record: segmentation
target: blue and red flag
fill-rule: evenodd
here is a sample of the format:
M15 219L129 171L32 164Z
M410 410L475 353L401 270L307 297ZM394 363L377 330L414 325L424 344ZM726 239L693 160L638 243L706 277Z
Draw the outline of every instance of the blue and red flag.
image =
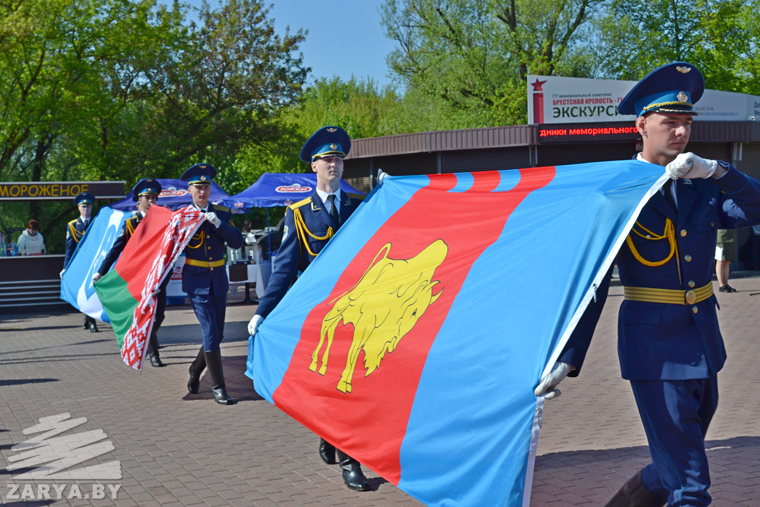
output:
M429 505L528 505L542 400L532 394L541 376L556 359L646 201L666 180L663 167L632 160L528 169L385 178L327 246L260 327L249 348L249 372L257 392L297 420L415 498Z

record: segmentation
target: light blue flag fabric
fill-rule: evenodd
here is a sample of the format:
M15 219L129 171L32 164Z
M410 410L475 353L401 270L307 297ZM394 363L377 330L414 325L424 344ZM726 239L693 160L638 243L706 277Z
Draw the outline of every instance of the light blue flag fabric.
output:
M555 361L624 242L642 207L667 178L663 167L632 160L562 166L422 176L386 177L340 230L261 325L249 345L248 372L258 393L301 423L417 499L429 505L528 505L543 401L532 390Z
M61 298L69 303L83 313L107 323L111 323L102 306L93 286L92 277L113 245L121 231L124 223L132 214L107 207L101 209L82 237L63 275L61 282Z

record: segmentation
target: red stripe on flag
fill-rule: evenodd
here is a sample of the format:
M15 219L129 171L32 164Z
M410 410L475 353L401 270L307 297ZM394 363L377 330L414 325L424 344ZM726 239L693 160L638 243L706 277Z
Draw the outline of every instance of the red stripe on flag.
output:
M454 174L431 175L429 185L415 193L370 239L342 273L329 297L314 307L305 321L289 367L273 397L275 404L324 438L371 468L394 484L398 484L401 473L399 455L420 377L432 344L473 264L484 251L498 239L511 213L530 192L545 186L555 177L554 166L520 170L520 182L509 191L494 192L502 178L497 171L472 173L475 182L466 192L449 192L459 181ZM398 272L415 266L421 252L441 239L446 244L446 258L436 267L429 286L430 303L415 310L391 305L378 307L375 300L364 301L358 288L363 275L368 276L372 266L386 261L387 272ZM323 322L346 302L351 297L352 310L343 313L343 319L337 326L332 344L320 343ZM329 354L324 374L311 370L313 352L322 366L328 346ZM360 343L364 345L352 371L348 360L352 343L355 351ZM382 347L388 348L375 370L371 358ZM400 285L392 294L410 294ZM375 287L385 287L381 274ZM396 261L391 267L383 257Z
M145 281L152 266L168 223L171 219L172 213L169 209L159 206L153 206L150 211L135 230L114 267L119 274L128 284L129 293L138 301L140 301Z

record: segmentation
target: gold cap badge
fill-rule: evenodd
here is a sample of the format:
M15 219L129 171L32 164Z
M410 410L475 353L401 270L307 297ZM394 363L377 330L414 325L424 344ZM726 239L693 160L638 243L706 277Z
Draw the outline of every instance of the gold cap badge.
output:
M680 91L677 95L677 99L681 102L687 102L688 98L687 94L684 91Z
M689 67L680 66L676 66L676 70L681 73L685 74L691 71L691 68Z

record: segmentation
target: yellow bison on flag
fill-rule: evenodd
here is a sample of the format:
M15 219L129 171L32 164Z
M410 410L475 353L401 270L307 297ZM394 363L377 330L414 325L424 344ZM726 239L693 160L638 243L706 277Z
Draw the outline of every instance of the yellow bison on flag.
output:
M447 257L448 246L440 238L428 246L416 256L410 259L393 259L388 256L391 246L390 242L383 246L374 258L383 257L368 268L354 287L335 300L335 305L323 319L319 344L312 354L310 370L316 372L319 352L327 336L327 345L322 356L322 363L318 373L322 375L326 373L330 349L336 329L340 323L353 324L354 332L345 367L337 387L340 392L350 393L352 389L351 381L360 350L364 350L364 364L367 376L378 368L386 352L392 353L400 341L415 325L425 312L440 296L443 289L433 296L433 287L441 282L432 280L435 271Z

